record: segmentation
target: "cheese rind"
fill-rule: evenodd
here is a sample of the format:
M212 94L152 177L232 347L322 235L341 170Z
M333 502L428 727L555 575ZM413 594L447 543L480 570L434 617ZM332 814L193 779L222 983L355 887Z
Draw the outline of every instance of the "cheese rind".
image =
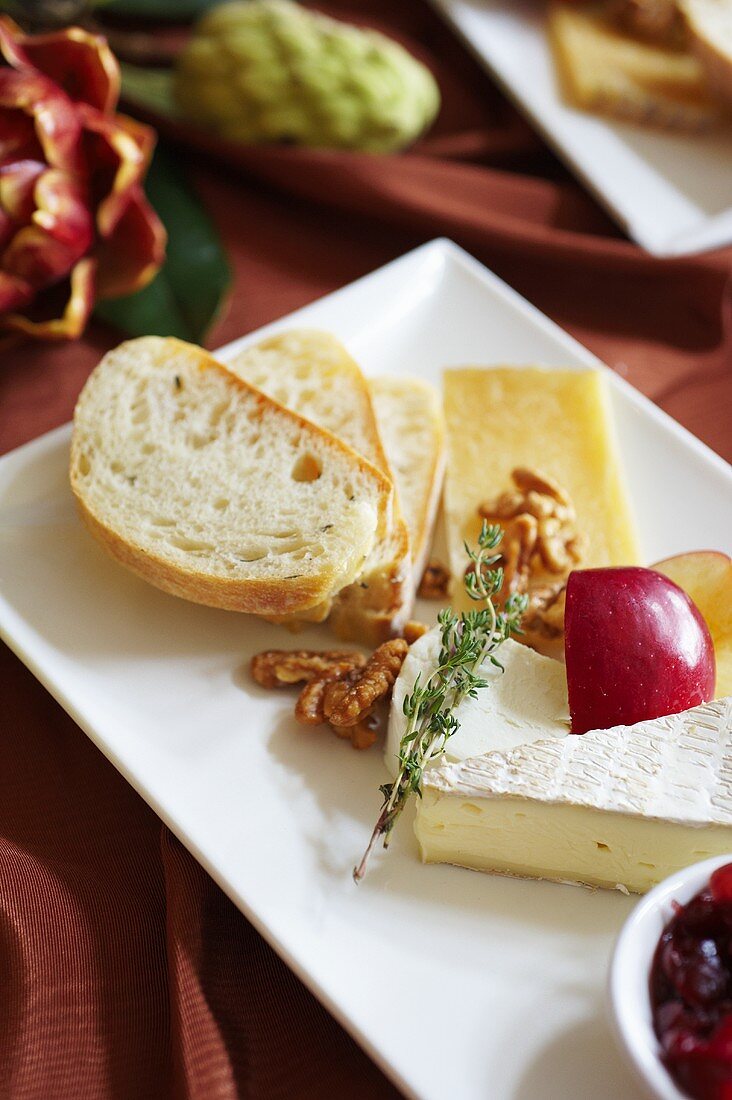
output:
M497 656L504 668L503 672L487 661L480 667L480 675L488 681L488 686L480 690L475 698L464 699L454 711L461 727L447 742L445 756L447 760L461 760L494 750L506 751L525 743L541 739L563 737L570 731L565 667L559 662L540 655L510 639L503 643ZM412 645L394 687L386 745L386 764L393 775L397 771L399 746L408 726L403 712L404 699L412 690L418 674L423 685L436 668L440 645L440 629L435 627Z
M644 892L669 874L708 856L732 851L732 700L729 696L665 718L526 745L507 753L493 752L461 762L442 764L426 773L415 826L423 858L426 862L449 862L478 869L610 887L620 885L633 892Z

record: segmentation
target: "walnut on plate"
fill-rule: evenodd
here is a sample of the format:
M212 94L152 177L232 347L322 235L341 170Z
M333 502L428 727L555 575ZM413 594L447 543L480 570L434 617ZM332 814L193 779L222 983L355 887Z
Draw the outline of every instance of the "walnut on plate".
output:
M423 573L417 592L419 598L431 600L445 599L448 594L450 574L447 568L437 560L430 560L427 564Z
M408 651L408 644L404 639L398 638L384 643L376 649L362 669L355 669L342 678L332 681L326 685L323 706L324 716L333 724L340 727L354 726L371 715L377 703L388 696L392 689Z
M527 593L529 604L521 626L529 643L535 638L559 638L563 632L564 590L568 574L582 559L586 538L578 531L576 511L570 496L554 479L538 471L523 467L516 467L510 472L514 488L502 492L498 497L479 506L479 515L488 522L500 524L504 530L500 563L504 570L504 582L497 599L503 601L514 593Z
M351 741L352 747L358 750L367 749L377 741L381 732L383 723L380 716L372 713L367 719L348 727L340 726L330 723L333 730L337 737Z
M529 602L522 621L522 629L529 638L536 635L548 639L555 639L562 636L564 629L564 617L566 598L566 580L561 581L535 588L529 592Z
M309 682L326 674L335 675L365 664L366 658L358 652L333 650L320 652L300 650L293 651L279 650L268 650L255 655L251 662L251 672L254 679L259 685L268 689L291 686L298 683Z
M329 724L338 737L350 740L355 749L369 748L377 740L383 723L377 711L379 704L387 701L409 647L405 639L394 639L378 647L368 660L361 654L354 651L267 651L254 656L251 666L254 679L263 686L274 688L304 683L295 706L295 718L303 725Z
M350 678L355 672L357 675L362 665L331 674L327 672L317 677L305 685L298 697L295 707L295 716L298 722L305 725L319 725L325 723L327 720L324 710L326 688L336 680Z
M415 620L409 620L405 625L402 633L404 638L408 645L412 644L430 630L428 624Z

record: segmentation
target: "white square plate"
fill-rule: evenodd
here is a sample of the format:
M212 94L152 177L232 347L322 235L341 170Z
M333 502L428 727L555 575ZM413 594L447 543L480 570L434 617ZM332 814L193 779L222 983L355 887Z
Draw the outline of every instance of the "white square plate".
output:
M732 127L711 134L685 135L609 121L567 106L560 95L546 31L546 3L541 0L432 0L502 87L632 239L656 256L679 256L723 246L732 240Z
M70 431L67 425L0 459L0 629L10 645L180 838L304 981L409 1095L436 1100L555 1100L592 1094L594 1100L636 1096L604 1021L603 986L611 942L633 902L619 894L500 879L447 867L423 867L418 861L408 813L387 856L377 852L364 882L356 889L349 875L378 811L384 768L378 752L360 754L329 734L296 727L291 695L261 691L248 680L247 661L259 649L289 644L287 634L253 619L186 603L151 588L109 560L76 520L66 474ZM334 331L369 372L412 372L437 381L444 365L501 363L594 366L596 359L455 245L438 240L262 331L306 324ZM647 560L694 547L726 544L732 473L725 463L609 371L619 435ZM326 634L301 634L297 643L322 645ZM225 349L222 355L261 337L261 331Z

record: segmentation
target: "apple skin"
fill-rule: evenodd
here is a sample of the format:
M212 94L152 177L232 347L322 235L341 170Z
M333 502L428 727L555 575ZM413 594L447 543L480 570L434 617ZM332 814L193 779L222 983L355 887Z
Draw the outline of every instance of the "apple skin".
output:
M567 586L565 621L565 652L572 734L578 734L678 713L715 697L715 654L710 631L692 600L677 584L656 571L639 567L578 570L570 574Z

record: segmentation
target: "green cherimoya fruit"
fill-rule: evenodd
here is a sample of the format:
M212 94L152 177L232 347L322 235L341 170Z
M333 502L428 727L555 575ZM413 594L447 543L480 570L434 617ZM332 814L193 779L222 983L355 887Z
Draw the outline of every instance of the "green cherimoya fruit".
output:
M429 70L397 43L375 31L361 29L307 10L291 0L234 0L214 8L202 18L176 64L175 93L179 107L190 121L211 129L226 139L248 143L283 143L390 153L414 141L436 117L440 100L437 84Z

